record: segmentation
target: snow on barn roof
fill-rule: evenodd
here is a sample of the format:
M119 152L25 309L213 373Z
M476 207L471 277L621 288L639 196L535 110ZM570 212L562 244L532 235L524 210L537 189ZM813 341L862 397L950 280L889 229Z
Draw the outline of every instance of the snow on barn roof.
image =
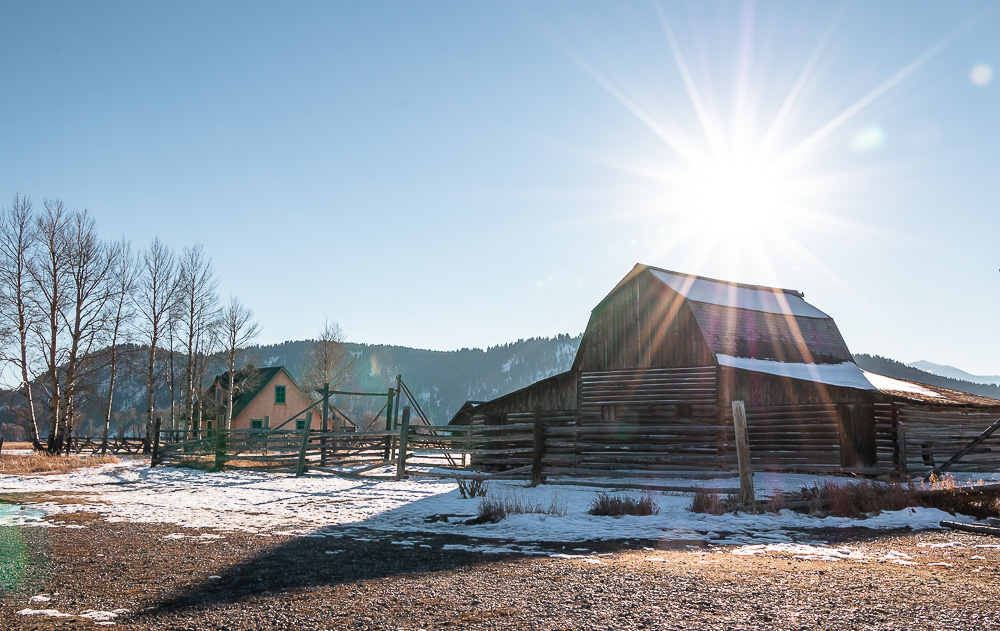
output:
M875 373L864 371L864 375L867 380L880 391L920 395L922 397L939 398L943 398L942 395L918 383L900 380Z
M740 357L720 354L716 356L721 365L762 373L803 380L835 386L848 387L865 390L877 390L876 386L867 379L865 373L855 363L848 361L836 364L825 364L786 362Z
M863 370L853 362L847 361L836 364L822 364L774 361L718 354L717 357L720 365L761 373L796 379L800 379L832 386L847 387L863 390L876 391L903 399L941 405L956 405L999 406L1000 401L954 390L897 379Z
M684 274L650 267L652 275L690 301L775 314L817 318L829 318L828 315L804 301L802 293L794 290L741 284Z

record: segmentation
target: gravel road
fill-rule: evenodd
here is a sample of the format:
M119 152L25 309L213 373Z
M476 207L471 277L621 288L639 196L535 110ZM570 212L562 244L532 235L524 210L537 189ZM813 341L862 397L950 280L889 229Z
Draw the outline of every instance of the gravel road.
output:
M733 554L735 547L635 541L526 546L526 551L484 555L475 539L378 533L342 527L313 537L255 536L246 533L188 530L161 524L109 523L97 515L82 513L50 517L62 527L19 529L31 568L20 585L4 594L0 608L0 629L93 629L99 624L125 629L229 630L290 629L301 631L325 629L566 629L1000 629L1000 548L1000 539L950 531L877 533L865 530L819 533L819 537L851 552L855 558L824 560L804 552L759 551L751 555ZM16 613L25 609L51 609L74 615L60 618ZM90 610L120 613L116 616L79 617Z

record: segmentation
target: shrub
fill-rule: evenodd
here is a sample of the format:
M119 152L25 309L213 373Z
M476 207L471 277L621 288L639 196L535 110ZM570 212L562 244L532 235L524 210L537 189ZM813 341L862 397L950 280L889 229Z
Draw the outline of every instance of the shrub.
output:
M614 495L604 492L599 492L590 504L589 514L600 516L618 516L627 515L644 516L655 515L659 513L659 508L651 493L645 493L639 498L626 495Z
M695 492L689 511L697 513L705 513L715 515L723 515L726 511L726 507L724 502L718 493L710 489L700 489Z
M484 476L477 474L467 478L456 477L456 481L462 498L467 499L486 496L488 491L488 484Z
M511 515L524 514L540 514L550 516L565 516L567 512L566 502L561 500L557 495L553 495L551 501L547 506L541 503L533 502L524 495L516 492L510 492L500 495L483 496L480 501L478 517L468 522L477 524L487 522L496 523Z
M802 488L801 493L804 507L812 514L828 514L840 517L858 517L872 513L877 514L887 510L900 510L908 507L922 505L914 488L894 483L886 485L868 481L839 484L830 480L821 484Z
M953 477L947 473L941 476L932 473L927 480L920 483L920 490L924 493L923 504L927 506L940 509L952 513L960 513L980 519L1000 516L1000 492L995 490L983 491L971 491L967 488L963 489ZM980 479L979 484L985 483Z

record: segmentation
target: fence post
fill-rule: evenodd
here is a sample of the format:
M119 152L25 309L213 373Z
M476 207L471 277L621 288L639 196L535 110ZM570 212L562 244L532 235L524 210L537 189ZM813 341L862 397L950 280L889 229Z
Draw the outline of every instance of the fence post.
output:
M323 389L323 399L322 412L323 418L321 427L324 435L321 439L321 446L320 465L325 467L327 464L327 438L325 435L328 431L329 427L328 423L329 409L329 382L325 382Z
M745 506L751 506L755 501L755 495L746 417L744 401L732 401L738 465L740 478L740 487L739 500Z
M150 466L155 466L161 464L160 459L160 444L161 418L155 418L154 427L154 431L152 451Z
M392 414L394 390L389 387L387 398L386 414L385 431L388 432L392 431ZM386 440L384 459L385 461L389 461L392 457L393 449L393 438L387 435L385 440Z
M310 434L310 428L307 423L303 430L301 443L296 470L295 477L302 477L306 471L306 452L308 447Z
M223 470L227 448L226 443L227 441L226 430L221 428L216 429L215 438L215 460L214 471L219 471Z
M544 427L542 409L539 405L534 408L533 429L533 441L531 479L531 486L536 486L542 483L542 475L543 457L545 445Z
M397 462L397 467L396 480L406 477L405 472L405 463L407 455L410 414L410 406L404 406L402 414L402 419L400 427L399 444L399 450Z

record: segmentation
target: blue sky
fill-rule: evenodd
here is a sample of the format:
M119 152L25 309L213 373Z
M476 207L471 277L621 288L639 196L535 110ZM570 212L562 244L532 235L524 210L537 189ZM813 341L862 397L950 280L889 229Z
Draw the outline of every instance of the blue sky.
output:
M0 8L0 198L7 205L16 192L91 210L107 238L125 234L141 247L156 234L176 248L202 241L213 257L224 295L235 294L256 311L265 343L314 337L326 316L339 322L350 340L446 350L493 345L527 337L581 332L593 307L637 262L724 279L794 288L836 319L852 351L954 364L975 373L1000 374L1000 263L996 246L1000 217L1000 7L995 3L908 3L315 2L84 3L3 1Z

